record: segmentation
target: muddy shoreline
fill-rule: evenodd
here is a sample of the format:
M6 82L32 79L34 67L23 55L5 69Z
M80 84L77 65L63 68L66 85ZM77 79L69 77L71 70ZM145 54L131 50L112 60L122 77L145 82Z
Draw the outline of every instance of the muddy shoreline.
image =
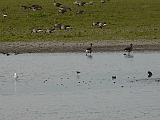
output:
M93 52L99 52L116 51L123 51L124 48L129 46L132 42L133 46L133 50L136 51L146 51L144 50L153 51L160 51L160 40L139 40L141 41L136 40L132 41L126 40L114 40L108 41L110 40L103 41L105 40L102 40L98 41L90 41L84 42L86 41L80 42L41 42L2 42L0 44L0 52L3 53L52 53L71 52L85 52L85 50L90 44L91 43L94 45L92 46Z

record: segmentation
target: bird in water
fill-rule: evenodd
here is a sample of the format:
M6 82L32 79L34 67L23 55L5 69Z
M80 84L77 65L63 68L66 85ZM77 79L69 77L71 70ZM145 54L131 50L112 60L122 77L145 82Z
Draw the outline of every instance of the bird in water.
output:
M130 53L133 49L133 44L131 42L130 47L127 47L123 50L129 53L127 54L130 55Z
M86 49L86 57L88 52L89 53L91 54L92 50L92 43L90 43L90 47Z
M18 77L16 71L14 74L14 78L16 81Z
M150 71L148 71L148 77L151 77L152 76L152 72Z
M76 71L77 75L78 76L81 72L80 71Z

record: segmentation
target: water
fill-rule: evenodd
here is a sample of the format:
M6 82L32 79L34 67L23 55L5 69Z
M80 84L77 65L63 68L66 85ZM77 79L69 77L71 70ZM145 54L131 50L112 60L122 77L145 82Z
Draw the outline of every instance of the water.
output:
M135 119L142 120L148 119L153 120L159 120L160 114L160 105L159 101L160 97L160 87L159 83L160 77L160 68L159 70L160 63L159 56L160 58L159 52L149 51L147 52L135 52L130 55L132 56L123 55L123 52L115 52L93 53L92 56L85 56L85 53L50 53L28 54L23 54L6 56L1 54L0 68L0 116L2 119L13 120L26 120L30 119L39 120L61 119L66 120L107 120L105 119L114 120L125 120L129 119L131 120ZM153 75L150 79L147 74L148 71L152 71ZM16 82L13 76L16 71L18 78ZM112 80L112 76L116 76L116 79ZM77 75L76 71L80 71L81 73Z

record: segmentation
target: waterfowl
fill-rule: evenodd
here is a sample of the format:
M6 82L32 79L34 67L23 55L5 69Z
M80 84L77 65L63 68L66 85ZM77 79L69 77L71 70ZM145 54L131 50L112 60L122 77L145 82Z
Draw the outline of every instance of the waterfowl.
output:
M69 26L71 25L61 25L61 29L60 27L61 30L65 30L72 27Z
M59 9L58 14L62 13L63 14L68 11L65 9Z
M37 10L41 10L42 8L42 6L38 5L33 5L30 7L33 11Z
M54 6L59 7L63 4L59 3L56 3L55 0L54 0L54 4L53 2Z
M93 21L92 26L98 26L100 22L94 22Z
M7 15L6 13L2 13L4 19L5 17L6 19Z
M152 76L152 72L150 71L148 71L148 77L151 77Z
M47 33L53 33L55 29L49 28L51 29L48 29L44 32Z
M96 4L94 3L96 2L91 1L87 4L92 5Z
M116 79L116 76L112 76L112 80Z
M14 79L17 80L18 77L15 71L14 75Z
M130 53L133 49L133 44L131 42L130 47L127 47L123 50L129 53L127 54L131 54Z
M101 0L101 3L105 3L107 1L105 0Z
M78 76L81 72L80 71L76 71L76 72Z
M90 47L86 49L86 57L88 52L89 53L91 54L92 50L92 43L90 43Z
M98 24L101 29L106 25L106 22L99 22Z
M77 1L73 2L75 5L78 5L79 3L80 2Z
M44 30L40 29L34 29L30 32L33 33L38 33Z
M83 6L87 3L85 2L80 2L79 1L78 6Z
M61 28L62 25L58 23L57 22L54 26L54 28L62 29Z
M76 14L81 14L85 11L81 10L78 10L77 9Z
M23 10L25 10L29 8L28 6L21 6Z
M65 10L67 10L65 11L70 10L71 12L71 8L66 6L63 6L58 9Z

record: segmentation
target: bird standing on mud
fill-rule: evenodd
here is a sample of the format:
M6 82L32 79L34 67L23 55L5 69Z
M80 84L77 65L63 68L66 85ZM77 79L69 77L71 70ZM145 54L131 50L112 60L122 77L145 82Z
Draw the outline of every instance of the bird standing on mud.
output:
M128 55L130 55L130 53L133 49L133 44L131 42L130 47L125 48L124 51L128 52Z
M91 54L92 50L92 43L90 43L91 46L90 47L86 49L86 57L88 52L89 53Z

